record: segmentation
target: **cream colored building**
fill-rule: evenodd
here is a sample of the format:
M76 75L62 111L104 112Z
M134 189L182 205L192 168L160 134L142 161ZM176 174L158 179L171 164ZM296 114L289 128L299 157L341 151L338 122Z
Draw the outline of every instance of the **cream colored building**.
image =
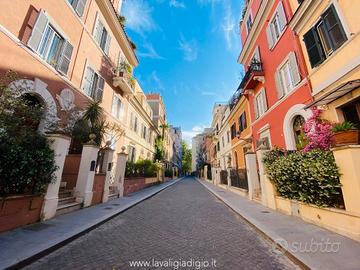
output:
M126 121L126 128L124 144L127 148L128 156L128 160L134 162L140 159L144 159L153 160L155 151L155 138L160 135L160 131L155 125L152 120L153 112L150 106L147 101L147 98L143 91L137 82L134 89L134 95L129 98L129 104L127 116Z

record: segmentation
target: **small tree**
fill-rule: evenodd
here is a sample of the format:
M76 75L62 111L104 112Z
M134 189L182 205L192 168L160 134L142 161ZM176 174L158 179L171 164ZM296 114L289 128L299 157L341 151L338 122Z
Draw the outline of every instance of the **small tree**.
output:
M332 128L333 128L332 124L327 121L320 118L322 111L314 107L312 110L312 115L306 122L304 126L304 130L306 138L308 142L304 149L305 152L307 152L314 149L329 150L331 146L332 136Z
M197 152L196 164L196 168L198 171L204 168L204 167L206 163L205 157L206 151L205 147L203 146L201 146Z
M190 148L189 150L187 143L184 141L182 141L182 169L184 173L190 173L191 171L192 153Z
M155 153L154 157L155 161L162 161L164 160L165 152L163 139L159 136L155 139Z

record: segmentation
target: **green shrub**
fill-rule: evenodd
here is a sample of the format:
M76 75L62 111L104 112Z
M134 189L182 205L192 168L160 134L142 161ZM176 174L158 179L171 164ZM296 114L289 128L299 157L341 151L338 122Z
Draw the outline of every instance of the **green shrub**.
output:
M320 206L336 206L341 203L341 185L339 179L339 172L333 156L332 151L312 150L308 152L298 151L289 152L279 149L275 149L265 154L264 161L269 178L275 185L280 196L285 198L292 199Z
M173 175L173 170L171 169L166 169L165 172L165 177L172 177Z
M157 175L158 169L158 165L150 160L138 160L136 163L128 161L126 164L126 168L125 175L127 177L154 177Z
M23 89L11 89L7 86L9 82L5 83L0 84L0 182L0 196L5 196L19 194L38 194L44 192L46 187L54 178L54 173L57 168L54 159L54 153L49 146L46 137L37 131L38 126L41 121L44 114L44 108L39 104L35 103L30 99L26 99L27 95Z

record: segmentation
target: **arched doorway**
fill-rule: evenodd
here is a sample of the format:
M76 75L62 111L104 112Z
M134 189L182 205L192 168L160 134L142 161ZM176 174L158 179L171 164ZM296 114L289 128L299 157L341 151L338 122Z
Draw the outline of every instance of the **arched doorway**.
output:
M299 115L296 115L293 121L293 127L292 125L293 130L293 134L296 145L298 145L300 142L302 136L304 136L304 132L303 127L305 123L305 120L303 116Z
M21 96L21 98L24 102L24 105L29 108L27 108L27 114L23 116L26 120L26 126L32 129L33 130L38 130L44 113L44 107L43 100L39 97L32 93L26 93Z

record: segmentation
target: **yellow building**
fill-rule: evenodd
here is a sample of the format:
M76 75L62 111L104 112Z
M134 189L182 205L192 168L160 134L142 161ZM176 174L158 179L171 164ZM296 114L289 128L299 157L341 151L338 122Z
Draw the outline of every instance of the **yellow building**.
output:
M306 63L309 73L309 78L311 82L314 101L309 107L316 106L325 109L323 117L333 122L338 122L349 121L360 124L360 20L359 12L360 8L360 1L356 0L307 0L301 1L295 0L291 0L291 8L293 9L294 15L290 23L290 27L296 32L299 37L304 54Z

